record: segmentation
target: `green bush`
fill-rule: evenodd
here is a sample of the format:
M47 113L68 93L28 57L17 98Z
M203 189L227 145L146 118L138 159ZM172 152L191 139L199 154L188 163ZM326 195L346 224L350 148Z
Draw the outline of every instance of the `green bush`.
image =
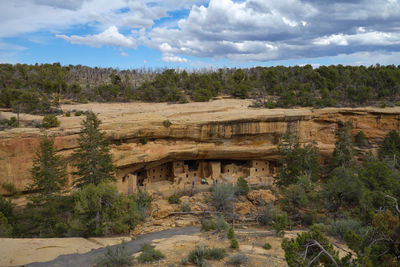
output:
M263 246L264 249L268 250L272 248L273 247L269 244L271 243L266 242Z
M172 124L173 123L169 120L164 120L163 123L164 127L169 128Z
M68 110L65 114L66 117L70 117L71 116L71 112L69 111Z
M258 221L261 226L268 226L272 223L274 216L274 207L270 204L268 205L267 205L262 209L261 213L258 217Z
M16 117L11 117L8 121L8 125L11 127L18 127L18 122Z
M82 111L75 111L75 116L80 116L84 113Z
M355 233L360 234L360 230L362 229L362 225L361 222L348 218L350 219L341 219L333 221L331 221L327 228L327 233L330 235L341 239L344 240L345 234L350 231L354 231Z
M54 114L48 114L50 115L45 115L42 121L42 127L46 128L47 129L57 127L61 124L60 123L57 118Z
M139 139L140 143L144 145L148 143L148 137L143 137Z
M214 207L219 211L228 211L232 209L232 203L234 202L235 198L235 191L236 191L233 185L228 183L220 183L222 184L217 184L212 187L211 189L212 197L211 201Z
M230 239L236 238L235 237L234 229L231 227L229 227L227 234L227 238Z
M249 190L248 182L243 177L239 177L241 178L238 178L236 188L236 194L238 195L242 195L246 196L248 194Z
M239 248L239 244L236 238L233 238L231 239L230 248L235 249Z
M181 207L182 212L190 212L191 209L189 204L187 203L183 203L182 202Z
M0 238L6 238L12 237L13 227L9 224L8 220L5 215L1 212L0 213Z
M143 218L139 213L137 208L139 204L133 196L127 197L119 193L113 185L106 183L100 183L98 186L90 184L83 187L73 195L75 204L74 211L74 217L72 225L74 231L83 236L97 236L122 233L126 232L131 229Z
M9 182L11 183L4 183L3 182L2 187L6 192L7 190L7 195L12 196L19 194L19 192L16 188L13 183Z
M240 266L244 264L248 261L248 257L244 254L238 254L234 255L230 258L229 263L236 266Z
M196 246L193 250L189 252L188 259L188 261L198 266L206 266L206 260L219 260L223 259L226 255L225 249L223 248L209 248L206 246Z
M171 204L180 204L181 202L181 201L179 197L180 196L174 195L170 195L172 196L168 197L168 202Z
M103 267L111 267L118 266L116 267L132 266L134 258L126 250L126 243L124 240L122 243L114 247L111 247L107 246L105 254L97 260L96 265L96 266Z
M287 229L288 224L288 220L287 215L285 212L280 213L276 212L274 218L274 220L272 226L275 231L276 231L276 235L281 237L284 236L285 232L284 230Z
M228 225L226 221L224 220L223 216L219 216L210 219L206 219L202 220L201 224L201 230L204 231L217 230L215 231L221 232L225 231L228 229Z
M153 248L155 247L149 244L146 243L142 245L142 252L138 257L137 259L139 263L148 263L160 260L166 257L161 253L162 252Z
M139 190L138 193L135 194L131 196L133 198L136 203L137 210L140 215L142 219L146 218L148 214L147 213L153 199L151 195L145 191Z

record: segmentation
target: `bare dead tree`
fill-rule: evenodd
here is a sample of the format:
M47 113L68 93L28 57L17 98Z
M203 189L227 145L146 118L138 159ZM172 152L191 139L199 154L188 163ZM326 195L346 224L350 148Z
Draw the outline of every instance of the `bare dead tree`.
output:
M306 247L306 249L304 255L304 260L308 259L307 258L308 248L315 246L319 247L321 251L319 252L317 256L316 256L309 262L307 266L309 267L313 265L311 264L315 261L323 254L327 255L330 259L337 267L339 266L334 258L320 243L315 240L312 240Z

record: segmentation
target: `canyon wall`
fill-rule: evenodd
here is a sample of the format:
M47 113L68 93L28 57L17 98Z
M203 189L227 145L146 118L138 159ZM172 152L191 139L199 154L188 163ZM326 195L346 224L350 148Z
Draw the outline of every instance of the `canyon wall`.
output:
M315 142L325 158L333 151L335 140L335 132L341 123L348 121L353 122L353 134L363 131L370 145L370 149L374 152L389 130L399 130L400 108L357 108L295 109L256 109L247 107L251 103L247 100L226 99L204 103L174 104L169 105L164 103L154 104L139 103L71 105L63 106L63 110L91 110L98 114L103 123L101 127L111 144L114 163L117 167L118 180L125 179L127 175L139 170L145 170L171 162L194 160L257 160L274 161L278 160L277 149L277 142L281 134L289 132L298 135L301 143ZM30 181L30 167L41 137L44 133L38 129L30 128L21 128L0 132L0 183L12 183L19 190L23 190ZM54 136L57 150L69 160L69 156L76 147L82 117L60 117L61 126L48 131L48 135ZM21 115L22 120L31 118ZM172 122L168 127L166 121Z

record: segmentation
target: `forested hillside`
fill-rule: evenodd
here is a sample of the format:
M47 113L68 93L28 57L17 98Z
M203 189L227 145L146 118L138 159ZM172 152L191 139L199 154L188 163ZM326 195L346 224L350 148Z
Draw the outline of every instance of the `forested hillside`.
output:
M360 66L323 66L313 69L311 65L288 67L258 67L246 69L225 69L196 71L179 71L171 69L161 70L121 70L109 68L92 68L80 65L74 66L62 66L58 63L52 64L34 65L16 64L18 65L0 64L0 107L17 109L22 112L43 114L56 112L61 101L67 102L71 101L83 103L93 101L103 102L140 100L148 102L173 102L184 103L190 101L205 101L222 94L240 98L253 98L256 106L264 106L269 108L280 107L288 108L298 106L324 107L329 106L362 106L367 105L390 106L397 105L399 100L400 82L400 66L383 66L377 65L368 67Z

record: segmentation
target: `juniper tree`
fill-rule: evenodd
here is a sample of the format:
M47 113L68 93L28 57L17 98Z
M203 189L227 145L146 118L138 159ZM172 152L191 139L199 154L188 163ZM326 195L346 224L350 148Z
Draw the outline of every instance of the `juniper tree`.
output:
M75 185L79 187L90 184L98 185L102 182L115 181L115 177L113 175L115 168L112 162L109 145L105 137L104 132L100 132L99 127L101 122L93 112L89 112L82 123L82 128L79 139L78 138L79 148L73 153L74 164L77 170L74 174L80 177L75 181Z

